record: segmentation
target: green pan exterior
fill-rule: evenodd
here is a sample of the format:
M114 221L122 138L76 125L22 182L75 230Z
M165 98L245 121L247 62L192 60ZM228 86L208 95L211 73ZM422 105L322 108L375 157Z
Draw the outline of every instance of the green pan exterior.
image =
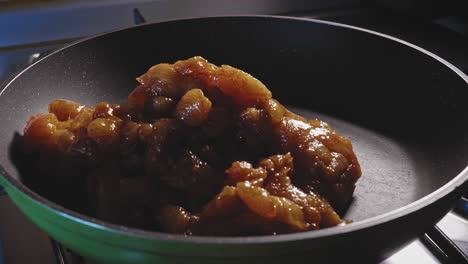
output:
M5 188L6 192L19 209L33 222L50 236L70 249L95 263L199 263L283 263L284 259L270 256L281 252L286 253L283 243L274 243L268 246L264 244L253 245L206 243L199 243L159 239L142 236L129 232L123 233L98 224L85 221L58 211L32 198L14 186L0 175L0 182Z

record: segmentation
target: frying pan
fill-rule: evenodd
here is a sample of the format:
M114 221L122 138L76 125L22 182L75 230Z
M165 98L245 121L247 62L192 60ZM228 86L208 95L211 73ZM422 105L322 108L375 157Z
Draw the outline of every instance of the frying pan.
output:
M143 25L98 36L73 44L44 58L13 77L2 88L0 98L1 135L0 140L0 182L16 205L35 223L52 237L83 256L102 263L280 263L288 261L332 262L340 260L376 261L387 257L441 219L468 187L468 121L468 78L459 70L443 59L410 43L379 33L347 25L315 20L262 16L238 16L188 19ZM341 216L352 221L349 225L302 233L257 237L188 237L134 229L105 222L62 207L61 202L46 199L24 183L23 170L14 157L14 141L21 133L27 119L32 114L46 111L47 103L61 97L95 106L100 101L121 103L136 85L135 77L143 73L153 64L189 58L199 54L215 64L228 64L246 71L264 82L278 100L293 110L310 118L319 117L352 141L363 171L352 201Z

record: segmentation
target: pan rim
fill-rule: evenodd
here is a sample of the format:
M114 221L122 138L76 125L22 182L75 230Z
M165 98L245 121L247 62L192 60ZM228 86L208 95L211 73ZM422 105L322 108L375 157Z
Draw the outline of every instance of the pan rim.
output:
M386 213L343 226L313 231L272 236L228 237L210 237L177 235L128 227L111 223L81 214L66 208L41 196L14 178L0 164L0 174L10 185L36 203L43 207L74 221L92 228L96 228L118 234L152 240L159 240L165 242L173 242L203 244L221 244L225 245L283 243L283 242L321 238L359 231L363 229L393 221L403 216L414 213L444 197L468 181L468 166L459 173L451 180L429 194L409 204ZM362 32L393 41L414 49L438 61L454 72L468 84L468 77L459 69L444 59L429 51L409 42L386 34L371 30L346 24L316 19L285 16L259 15L228 15L222 16L181 18L134 26L88 37L74 42L55 51L19 72L0 85L0 97L10 85L17 78L37 63L53 55L82 42L108 35L114 33L155 24L162 24L180 21L191 21L226 18L249 18L291 20L305 21L329 26L349 29ZM100 238L100 242L116 245L120 244Z

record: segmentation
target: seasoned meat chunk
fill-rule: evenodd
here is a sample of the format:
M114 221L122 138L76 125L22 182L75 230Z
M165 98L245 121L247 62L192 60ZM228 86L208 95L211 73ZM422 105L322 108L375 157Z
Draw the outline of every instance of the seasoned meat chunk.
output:
M237 184L238 194L241 199L252 212L264 218L277 221L291 226L291 229L299 231L305 231L308 227L303 214L302 207L298 205L286 198L270 195L264 188L253 186L248 182L241 182Z
M159 213L160 215L160 221L162 226L165 231L172 233L184 234L184 233L188 232L189 226L197 219L193 217L190 212L187 211L183 208L179 206L166 205L161 208Z
M181 120L190 126L199 126L207 121L211 108L212 104L210 100L204 96L203 92L199 89L192 89L185 93L177 104L175 112L175 117Z
M75 118L81 111L86 106L67 100L63 100L59 99L54 101L49 104L49 112L54 114L57 118L58 120L63 121L67 121L67 120Z
M355 187L355 183L361 174L360 167L354 154L352 148L350 141L339 135L325 123L317 120L313 120L308 123L290 118L283 118L282 122L276 126L276 131L277 135L280 139L282 149L291 152L296 159L297 169L300 176L297 180L309 190L320 194L327 198L333 205L340 209L344 207L351 197Z
M257 168L253 168L251 164L245 161L237 161L232 164L230 168L226 170L227 178L227 184L236 185L238 182L249 181L251 185L262 187L264 182L267 176L267 172L263 167Z

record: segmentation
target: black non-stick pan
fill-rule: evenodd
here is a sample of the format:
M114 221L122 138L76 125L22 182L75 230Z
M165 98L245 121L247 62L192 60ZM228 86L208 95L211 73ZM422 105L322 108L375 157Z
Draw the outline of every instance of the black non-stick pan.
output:
M19 208L34 222L54 238L83 256L105 263L281 263L306 260L311 263L339 259L358 261L382 259L410 241L440 220L468 187L468 91L467 76L443 59L416 46L386 35L350 26L320 21L274 17L248 16L188 19L145 25L105 34L76 43L50 55L24 70L3 85L0 100L1 137L0 144L1 183ZM347 225L309 232L284 235L257 237L187 237L127 228L95 219L60 206L61 202L48 200L23 183L21 163L13 159L14 139L20 137L26 121L33 113L46 112L47 104L55 98L64 98L93 105L101 101L120 103L137 84L135 79L154 64L185 59L199 54L215 64L228 64L250 73L266 84L278 100L293 110L310 118L317 117L327 122L339 132L351 140L362 167L362 176L357 185L353 200L342 217L354 221Z

